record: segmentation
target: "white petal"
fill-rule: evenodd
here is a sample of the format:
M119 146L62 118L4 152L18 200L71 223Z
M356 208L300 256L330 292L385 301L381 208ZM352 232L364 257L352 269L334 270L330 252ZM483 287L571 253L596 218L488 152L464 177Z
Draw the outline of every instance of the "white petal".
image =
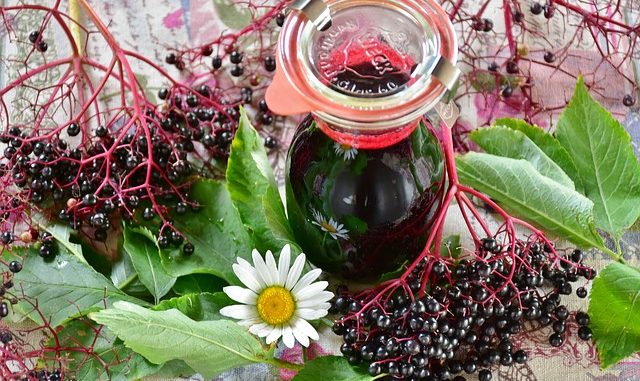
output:
M238 324L245 326L251 327L262 322L263 321L259 318L250 318L252 319L247 319L239 321Z
M227 306L221 309L220 313L225 316L240 320L249 319L258 317L257 313L254 307L243 305L230 305L232 306Z
M294 294L298 291L302 289L312 283L319 277L323 270L319 269L315 269L310 271L301 278L296 284L293 288L292 291Z
M232 267L234 272L241 282L250 289L255 292L259 292L262 288L261 281L258 276L254 268L250 266L248 268L242 264L234 264Z
M289 348L293 348L295 344L295 339L293 334L292 329L289 325L283 328L282 336L283 338L283 343Z
M318 311L318 310L311 308L300 308L296 310L296 315L301 318L307 320L313 320L317 319Z
M248 289L237 286L228 286L223 288L223 291L232 299L238 302L246 304L255 305L257 298L257 294L252 291Z
M313 340L319 340L319 335L315 328L313 326L303 319L297 319L295 322L295 329L299 331Z
M325 316L328 314L328 311L325 309L301 308L296 312L299 317L306 320L316 320Z
M260 323L255 325L251 327L250 327L249 331L253 334L254 334L260 337L266 337L271 331L273 327L271 326L267 323L262 322Z
M297 303L297 307L300 308L310 308L318 310L327 310L332 306L328 303L321 303L305 301Z
M278 282L278 269L273 255L271 251L269 249L266 254L266 263L267 269L271 277L271 279L273 283L271 284L277 284Z
M298 302L307 302L307 301L320 304L328 301L332 299L333 297L334 296L332 292L328 291L322 291L322 292L314 294L303 299L298 300Z
M300 301L310 298L326 289L328 285L328 281L321 281L309 285L301 289L294 289L292 292L295 298Z
M271 331L268 335L266 339L266 343L269 344L270 344L277 340L282 334L282 329L277 327L272 327L272 329Z
M254 265L258 274L263 281L263 284L266 286L272 285L273 283L271 275L268 270L268 269L264 260L258 251L254 249L252 252L252 256Z
M278 270L278 283L283 286L286 284L287 276L289 271L290 263L290 254L291 252L289 244L286 244L281 251L279 259Z
M305 321L301 319L297 319L292 328L292 331L295 338L302 346L307 347L309 346L309 339L307 335L305 334L305 330L301 328L298 328L298 323L301 322Z
M286 283L285 288L291 290L298 281L302 272L306 259L305 254L301 253L296 259L294 263L289 272Z

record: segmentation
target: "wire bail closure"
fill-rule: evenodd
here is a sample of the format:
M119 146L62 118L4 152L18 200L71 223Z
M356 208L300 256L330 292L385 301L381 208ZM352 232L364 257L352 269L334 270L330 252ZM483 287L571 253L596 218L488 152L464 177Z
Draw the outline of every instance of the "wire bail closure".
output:
M291 8L296 9L303 13L316 27L320 31L325 31L330 27L332 22L329 7L321 0L295 0L291 6Z

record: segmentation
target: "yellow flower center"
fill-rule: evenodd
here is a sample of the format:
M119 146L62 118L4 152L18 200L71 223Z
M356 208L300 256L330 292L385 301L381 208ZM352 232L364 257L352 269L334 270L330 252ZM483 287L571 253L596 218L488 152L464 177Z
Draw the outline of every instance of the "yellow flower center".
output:
M330 224L326 221L321 221L321 225L327 232L332 233L336 233L337 231L335 227Z
M257 310L260 317L263 321L271 325L279 325L288 322L294 314L296 304L290 291L280 286L272 286L263 290L258 297L257 302Z
M347 144L341 144L340 146L342 150L346 151L351 149L352 147L351 145Z

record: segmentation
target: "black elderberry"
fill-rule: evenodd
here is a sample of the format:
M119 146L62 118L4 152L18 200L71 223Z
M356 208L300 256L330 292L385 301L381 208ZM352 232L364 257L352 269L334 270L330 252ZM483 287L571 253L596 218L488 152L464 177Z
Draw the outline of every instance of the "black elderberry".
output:
M588 293L585 287L579 287L576 291L576 295L580 298L586 298Z
M232 76L237 77L241 76L244 72L244 70L242 66L240 65L236 65L231 69L230 73Z
M274 119L272 114L268 112L267 112L263 114L262 113L261 121L263 124L268 125L272 124Z
M174 230L174 231L171 232L171 243L176 246L180 246L184 242L184 238L179 232Z
M285 16L284 13L280 12L276 15L276 24L281 27L283 26L285 20Z
M215 69L219 69L222 65L222 59L220 56L216 56L212 58L212 67Z
M170 244L169 239L167 236L161 235L163 236L158 237L157 241L160 248L167 248L169 245Z
M186 102L189 107L197 107L198 103L199 103L198 100L197 96L193 94L189 94L186 98Z
M36 43L40 35L39 31L35 30L30 33L28 38L31 43Z
M177 63L177 57L174 53L170 53L165 56L165 61L167 64L174 65Z
M265 69L270 72L274 71L276 68L276 61L273 56L267 56L266 58L265 56L264 63Z
M516 363L523 364L528 360L528 357L525 351L521 350L519 350L513 353L513 358Z
M139 204L140 200L138 196L134 195L132 195L128 197L126 201L127 205L132 208L136 208Z
M0 239L3 244L6 245L13 243L14 239L14 237L12 233L8 231L4 231L0 236Z
M492 62L488 65L487 69L492 72L497 72L499 67L497 63L496 62Z
M193 244L188 242L184 244L182 251L185 256L190 256L194 253L195 249L194 245Z
M89 193L89 194L84 195L82 199L83 204L90 206L95 205L97 202L97 198L95 194L93 194Z
M7 344L9 344L13 339L11 332L7 331L4 331L0 332L0 342L1 342L6 345Z
M95 131L96 136L102 138L106 137L108 133L108 131L107 127L103 126L99 126Z
M155 217L155 213L153 209L153 208L148 207L144 209L142 215L144 220L150 221L151 220Z
M36 46L37 50L44 53L45 52L48 50L48 45L44 40L40 40L37 44Z
M21 271L22 269L22 263L14 260L9 263L9 270L13 273L17 273Z
M278 142L276 138L270 135L266 137L264 143L265 147L269 149L273 149L277 147L278 146Z
M371 363L369 366L368 371L371 376L377 376L381 374L382 372L382 367L380 364L376 363Z
M623 104L628 107L630 107L634 105L635 103L635 98L631 95L630 94L626 94L623 98Z
M487 369L483 369L478 372L478 377L479 381L491 381L492 377L492 375L491 371Z
M1 304L0 302L0 317L4 317L8 316L9 312L9 310L8 306L6 302L2 302Z
M163 88L158 91L158 98L160 98L161 100L165 100L169 97L168 96L169 93L167 88Z
M589 316L586 312L578 311L575 316L575 320L579 326L584 326L588 325L590 320Z
M564 321L555 321L552 326L553 331L556 333L560 334L565 332L566 328Z
M39 249L39 255L44 258L49 258L53 256L54 252L53 248L51 246L45 245L43 244Z
M543 57L545 62L549 63L553 63L556 59L556 57L554 53L552 52L546 52Z
M477 365L475 360L471 359L470 359L466 361L464 365L464 371L469 374L471 374L475 373L477 369Z
M549 337L549 344L554 347L560 347L564 342L564 338L561 334L555 333Z
M79 124L74 122L69 125L67 129L67 134L70 136L77 136L80 132L80 128Z
M580 339L585 340L590 340L592 337L592 332L590 328L585 326L581 326L578 330L578 335Z
M243 54L237 51L232 51L229 57L230 62L234 64L238 64L242 62L243 58Z

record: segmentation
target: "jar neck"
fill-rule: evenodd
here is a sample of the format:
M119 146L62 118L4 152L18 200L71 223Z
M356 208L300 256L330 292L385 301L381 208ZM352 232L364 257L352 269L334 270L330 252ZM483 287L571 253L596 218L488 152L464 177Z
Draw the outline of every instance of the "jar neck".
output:
M402 119L395 125L383 130L371 131L365 128L361 129L355 128L351 126L346 127L334 124L330 119L318 113L312 113L313 119L322 132L334 141L359 149L381 149L393 145L406 138L415 130L422 118L422 116L407 121Z

